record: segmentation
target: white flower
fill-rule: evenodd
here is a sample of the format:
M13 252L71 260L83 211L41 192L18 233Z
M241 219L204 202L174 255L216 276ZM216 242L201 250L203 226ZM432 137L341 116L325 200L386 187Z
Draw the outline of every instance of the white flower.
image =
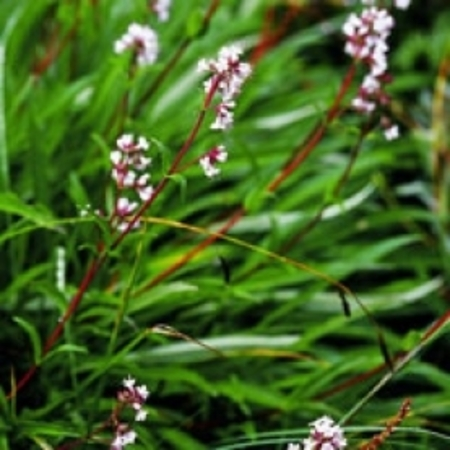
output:
M118 138L116 142L118 148L123 151L127 151L130 147L134 145L133 142L133 135L131 134L124 134Z
M288 443L288 445L287 450L301 450L300 448L300 444L294 443Z
M224 162L227 160L228 154L224 146L220 145L215 147L209 151L206 155L200 158L199 162L205 174L208 178L212 178L220 173L219 168L215 165L219 162Z
M119 232L123 232L129 228L129 222L125 221L121 221L123 222L118 223L116 227L116 228ZM136 229L140 228L141 224L141 222L140 220L136 220L131 228L132 229Z
M365 60L370 66L374 62L373 58L375 57L377 65L382 67L388 47L386 41L394 25L394 21L387 11L387 10L371 7L363 10L359 16L352 12L342 27L343 34L348 38L345 47L345 52L356 59Z
M219 174L220 170L216 167L211 164L211 162L207 156L200 158L199 162L205 174L208 178L212 178Z
M394 124L395 125L392 125L388 128L384 130L385 139L389 141L397 139L399 136L399 130L398 126Z
M114 165L116 165L120 163L122 159L122 153L119 151L115 150L110 153L110 157L111 161Z
M130 202L128 198L124 197L121 197L117 200L116 205L116 211L118 215L118 216L123 217L128 215L132 213L138 206L139 205L135 202Z
M151 197L153 195L154 191L153 187L149 186L146 187L137 189L137 192L141 200L144 202L148 201Z
M213 88L221 98L221 100L216 108L216 119L211 126L212 129L219 129L223 130L231 127L233 120L233 109L235 105L234 100L240 92L243 84L250 75L252 70L250 64L239 61L242 50L238 45L230 45L220 49L216 59L203 59L199 60L197 67L198 72L211 72L211 77L203 83L206 95L210 95Z
M151 158L142 156L139 156L136 160L134 167L139 170L143 170L147 168L151 163Z
M115 42L114 47L115 52L119 54L132 49L136 55L137 64L143 66L153 64L157 58L159 50L158 38L155 32L149 27L145 25L142 25L135 23L130 24L126 33L119 39Z
M147 412L145 410L141 409L136 413L135 420L138 421L145 421L147 416Z
M122 382L123 386L130 390L132 390L134 387L135 383L135 379L128 375Z
M394 0L395 7L396 7L400 9L407 9L410 5L410 0Z
M223 130L228 129L232 126L233 122L233 116L232 109L234 106L234 102L224 102L219 104L216 108L216 116L215 121L211 124L210 129L219 129Z
M110 159L113 165L111 175L115 183L120 196L116 202L116 212L117 216L122 218L130 214L135 211L141 202L145 202L150 199L154 191L153 187L149 184L150 175L144 171L151 165L151 158L144 155L151 145L143 136L135 138L132 134L124 134L116 140L117 148L110 153ZM121 220L117 220L113 225L120 231L128 230L128 223ZM134 220L132 229L139 228L141 220ZM131 199L140 199L139 204Z
M144 401L148 398L149 394L148 388L144 385L140 385L142 386L137 387L137 391L139 395L143 400Z
M149 143L146 138L145 138L141 136L138 139L137 147L140 149L145 151L148 150L150 144Z
M369 93L373 93L379 90L381 86L381 84L379 80L371 74L367 74L364 78L361 86L363 90Z
M120 441L122 446L129 445L127 444L132 444L135 442L137 435L135 431L133 430L129 430L120 437Z
M137 435L135 431L133 430L128 430L124 431L120 429L120 425L116 431L116 433L115 437L110 446L110 450L122 450L126 445L135 443L135 442Z
M310 424L311 425L310 436L303 441L304 450L339 450L343 449L347 446L347 442L343 435L343 432L339 425L335 425L334 421L326 415Z
M368 114L374 111L376 107L376 104L363 98L359 96L355 98L351 102L354 109L362 113L364 113Z
M133 187L136 181L136 177L137 177L136 173L132 170L128 170L122 180L122 187Z
M154 0L152 6L153 11L157 14L158 18L159 21L162 22L167 21L169 17L169 11L171 4L171 0Z

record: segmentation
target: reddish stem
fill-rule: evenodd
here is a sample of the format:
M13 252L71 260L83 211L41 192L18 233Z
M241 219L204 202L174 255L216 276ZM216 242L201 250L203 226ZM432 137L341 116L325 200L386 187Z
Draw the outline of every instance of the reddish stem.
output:
M354 76L356 68L355 64L352 64L343 80L339 91L323 122L316 127L306 140L306 142L299 147L300 153L294 153L293 157L285 164L285 167L280 174L266 189L270 192L274 192L278 187L298 166L310 154L324 134L327 126L333 120L337 117L340 111L340 104L350 86ZM146 285L137 292L140 293L158 284L181 268L206 247L213 243L218 239L218 235L211 235L184 255L170 267L158 275ZM220 233L226 233L245 213L244 206L240 206L232 215L225 225L221 228Z
M168 62L158 75L155 80L146 92L141 97L134 108L133 113L135 115L139 114L143 106L147 103L158 88L160 87L171 71L176 65L186 51L193 39L188 37L183 40L176 51ZM215 12L220 4L220 0L213 0L210 5L203 19L202 25L202 29L206 30Z
M177 154L167 174L161 181L150 198L142 205L130 221L125 230L118 235L112 244L110 249L116 248L133 228L133 227L151 205L165 187L171 177L177 170L180 163L185 155L191 147L200 129L205 117L208 108L220 83L221 79L218 75L212 84L205 98L203 106L191 131L188 137ZM46 356L62 334L65 324L75 312L84 295L90 284L106 259L106 254L103 250L103 244L98 244L99 254L89 267L75 295L71 300L65 313L47 340L43 349L42 356ZM38 369L38 365L34 364L21 378L13 390L9 393L7 398L12 398L26 385Z
M275 24L275 7L269 8L266 13L262 32L258 43L253 50L250 59L252 65L254 65L272 48L276 45L287 32L289 26L298 14L300 10L300 5L292 4L288 6L288 7L283 16L281 23L278 25ZM272 29L273 25L276 28Z
M150 282L139 290L136 295L145 291L160 283L162 281L177 271L181 267L183 266L204 249L216 241L219 234L223 234L229 231L242 217L245 213L245 209L242 207L236 210L224 225L219 229L217 234L211 235L199 244L186 253L177 261L164 271L158 275Z
M324 135L328 125L340 114L340 105L342 100L349 88L354 77L356 69L356 65L352 64L346 74L341 84L340 89L332 105L328 111L324 121L318 125L308 137L298 148L291 159L285 166L281 173L271 182L267 188L269 192L273 192L280 186L282 182L292 174L296 169L309 155L314 149Z
M201 127L205 118L206 112L211 103L215 93L220 83L221 78L217 76L206 96L204 102L203 107L197 117L197 119L188 137L181 148L178 152L168 171L168 173L160 182L155 189L152 196L143 204L141 206L129 222L126 228L116 239L111 246L112 249L116 248L133 228L135 224L139 221L165 187L170 179L170 176L176 173L179 166L183 158L191 147Z
M57 38L57 32L51 37L47 49L46 54L42 58L37 60L33 65L32 71L36 78L42 76L46 71L56 60L68 44L73 38L76 34L78 28L79 22L79 5L78 5L75 16L73 24L67 33L62 39L60 43L56 42Z
M76 293L70 302L62 318L59 320L57 325L46 341L42 353L42 358L47 355L62 333L65 325L77 308L90 284L105 260L105 255L102 253L93 261L89 267ZM39 365L36 362L20 379L12 391L7 396L8 399L15 397L18 392L26 385L38 369Z

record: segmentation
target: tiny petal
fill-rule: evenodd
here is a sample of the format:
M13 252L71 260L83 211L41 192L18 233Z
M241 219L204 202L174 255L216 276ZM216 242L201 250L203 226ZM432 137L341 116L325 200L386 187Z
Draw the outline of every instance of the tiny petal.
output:
M149 143L146 138L145 138L141 136L141 137L138 138L138 142L137 147L140 149L145 151L148 150L149 146L150 146Z
M208 178L212 178L220 173L220 170L216 167L212 165L208 156L205 156L199 160L199 162L205 174Z
M332 419L327 416L323 416L310 424L312 428L311 428L309 437L303 440L303 450L339 450L344 449L347 445L347 441L343 436L343 432L339 425L336 425Z
M394 2L396 7L400 9L407 9L410 5L410 0L395 0Z
M154 190L152 186L147 186L143 188L138 188L138 194L141 200L144 202L148 201L152 196L154 192Z
M147 417L147 412L145 410L141 409L136 413L135 420L138 421L145 421Z
M142 386L137 387L137 391L140 396L144 401L148 398L149 394L148 388L144 385L140 385Z
M120 197L117 202L116 206L117 214L122 217L126 216L130 214L137 208L138 204L135 202L130 202L127 198L123 197Z
M130 390L134 388L135 382L136 382L134 378L133 378L129 375L124 379L122 383L125 388L130 389Z
M133 135L129 134L125 134L123 135L117 139L116 143L119 149L124 150L128 150L133 144Z
M199 60L197 64L197 70L200 72L206 72L210 70L210 65L209 61L204 58L203 58Z
M155 12L157 14L159 22L164 22L168 20L169 18L169 11L171 4L171 0L154 0L152 7L152 8Z
M152 64L156 61L159 49L158 38L155 32L149 27L145 25L142 25L135 23L130 24L126 33L114 43L114 49L116 53L122 53L127 50L131 49L134 50L137 56L137 63L142 66Z
M110 157L111 161L114 165L116 165L120 163L122 159L122 153L119 151L115 150L110 153Z
M135 172L131 170L127 172L126 173L124 177L123 176L122 185L125 187L130 187L134 186L136 179L137 176Z
M133 430L129 430L129 431L122 435L120 439L123 446L130 444L132 444L135 442L137 435L135 431Z
M384 130L385 139L389 141L397 139L399 136L400 135L398 126L395 124Z

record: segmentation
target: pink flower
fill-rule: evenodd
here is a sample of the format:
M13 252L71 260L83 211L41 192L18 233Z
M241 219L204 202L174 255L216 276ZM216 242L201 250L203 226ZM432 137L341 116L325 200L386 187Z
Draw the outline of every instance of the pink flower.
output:
M122 450L125 446L129 444L133 444L135 442L137 435L135 431L133 430L126 430L128 431L121 430L117 430L116 433L115 437L112 443L111 442L110 450ZM120 428L119 426L118 429Z
M150 175L146 171L151 163L151 158L145 155L149 148L149 142L144 138L139 136L136 140L131 134L125 134L118 138L116 142L117 148L111 152L110 157L112 168L111 175L116 185L118 198L116 199L115 214L117 219L113 225L120 231L125 231L128 227L126 217L132 215L138 208L141 203L149 200L153 194L154 190L150 183ZM133 223L133 228L138 228L141 222L137 220Z
M215 165L219 162L226 162L228 155L224 146L220 145L215 147L209 151L206 155L200 158L199 162L204 172L207 177L211 178L219 174L220 172L219 168Z
M400 9L407 9L410 5L410 0L394 0L395 7L396 7Z
M203 83L206 95L210 95L211 89L215 88L217 93L221 99L216 109L216 120L211 126L212 129L227 129L233 124L233 109L235 105L234 99L237 97L245 80L250 76L252 70L250 64L239 61L242 53L242 49L235 45L230 45L222 48L219 52L217 59L201 59L198 63L198 71L211 73L211 77Z
M303 440L304 450L338 450L343 449L347 446L347 442L343 435L343 431L339 426L335 424L333 420L327 416L323 416L312 423L309 437Z
M129 25L126 33L119 39L114 42L114 49L117 54L123 53L128 50L131 50L135 52L137 64L143 66L153 64L157 58L159 49L158 38L155 32L149 27L145 25L142 25L135 23Z
M400 135L398 126L395 124L394 124L384 130L384 134L386 139L389 141L397 139L399 136Z
M126 445L134 443L137 437L136 432L131 428L129 424L120 422L118 412L123 410L125 408L132 408L135 412L135 421L145 421L147 414L143 407L144 403L149 395L149 391L145 385L136 386L136 380L130 376L128 376L122 381L123 389L120 389L117 394L119 405L116 409L116 413L111 421L114 427L114 438L110 445L110 450L122 450Z
M359 61L367 70L356 96L351 103L353 107L357 112L370 116L390 103L390 98L385 89L385 85L391 81L391 77L388 72L388 60L387 56L389 49L387 41L394 26L394 19L386 9L375 7L375 0L363 0L362 4L369 5L359 14L351 13L341 29L346 38L345 50L355 61ZM398 136L398 128L383 126L386 139L391 140ZM407 7L409 1L395 1L396 7ZM382 116L382 122L388 119Z
M168 20L169 18L169 11L171 4L171 0L153 0L152 4L151 6L153 10L157 15L160 22L164 22Z

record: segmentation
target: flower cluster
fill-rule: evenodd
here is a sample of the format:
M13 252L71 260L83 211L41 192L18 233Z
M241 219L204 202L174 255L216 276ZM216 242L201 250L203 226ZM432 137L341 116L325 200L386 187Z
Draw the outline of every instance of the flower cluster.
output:
M336 425L332 419L327 416L323 416L312 423L309 437L303 440L303 450L338 450L343 449L347 446L347 442L343 435L343 431L339 425Z
M345 52L353 58L366 66L368 71L364 77L357 95L352 102L352 106L359 112L366 114L371 114L379 108L388 105L390 99L383 87L392 80L388 72L387 54L389 49L387 42L389 36L394 26L394 20L387 10L373 6L368 6L358 15L354 13L350 14L343 26L343 32L346 38ZM398 127L392 124L388 118L384 117L381 122L386 138L390 140L398 137ZM402 8L406 8L410 2L400 1L395 2ZM374 5L374 0L362 0L365 5Z
M142 25L135 23L129 25L126 33L119 39L115 41L114 49L117 54L120 54L128 50L132 50L135 54L137 64L141 66L150 65L156 61L158 55L159 47L157 34L149 27L145 25Z
M216 165L219 162L226 162L228 155L224 146L220 145L215 147L208 152L199 160L201 166L206 176L210 178L215 176L219 174L220 172Z
M142 202L149 200L154 191L153 187L149 184L150 175L146 172L151 162L151 158L146 156L149 146L148 140L140 136L135 142L133 135L129 134L124 134L116 141L117 149L111 152L110 157L113 166L112 171L112 177L116 185L117 191L114 214L115 225L120 232L127 228L127 223L126 218L135 212L139 205L138 199ZM140 224L137 220L134 225L136 229Z
M239 93L244 82L248 78L251 73L251 65L240 61L240 56L242 53L242 49L236 45L230 45L222 48L219 52L217 59L201 59L198 64L198 70L202 72L208 72L212 74L210 78L204 82L204 87L207 97L217 92L221 99L216 108L216 119L210 129L220 129L224 130L230 128L233 122L233 109L235 105L235 99Z
M204 83L204 88L206 96L205 104L208 105L213 97L217 94L220 100L214 105L215 116L215 120L209 127L214 130L228 130L233 124L233 111L236 104L235 100L241 91L242 85L250 75L252 71L250 64L240 61L242 50L238 45L223 46L220 50L216 59L201 59L198 63L198 71L212 74ZM217 175L220 172L214 164L218 162L224 162L227 158L227 154L224 146L220 145L209 151L205 156L200 159L200 163L206 175L210 177Z
M142 408L149 395L149 391L145 385L137 386L134 378L129 377L123 380L123 388L118 393L117 397L119 404L118 410L120 411L124 408L129 407L133 409L135 413L135 421L144 421L146 418L147 412ZM110 450L120 450L127 445L135 442L137 435L135 431L131 428L129 424L120 422L115 413L114 417L115 435L110 447Z
M350 15L343 27L343 31L347 38L345 52L357 60L361 61L368 66L369 71L364 78L357 97L353 101L353 106L360 112L370 113L374 111L378 104L384 105L390 100L383 90L383 84L388 81L387 74L387 53L388 49L387 40L395 22L386 10L373 7L363 10L360 16L353 13Z
M169 11L171 4L171 0L153 0L152 4L151 5L152 10L156 13L160 22L164 22L168 20L169 18Z

